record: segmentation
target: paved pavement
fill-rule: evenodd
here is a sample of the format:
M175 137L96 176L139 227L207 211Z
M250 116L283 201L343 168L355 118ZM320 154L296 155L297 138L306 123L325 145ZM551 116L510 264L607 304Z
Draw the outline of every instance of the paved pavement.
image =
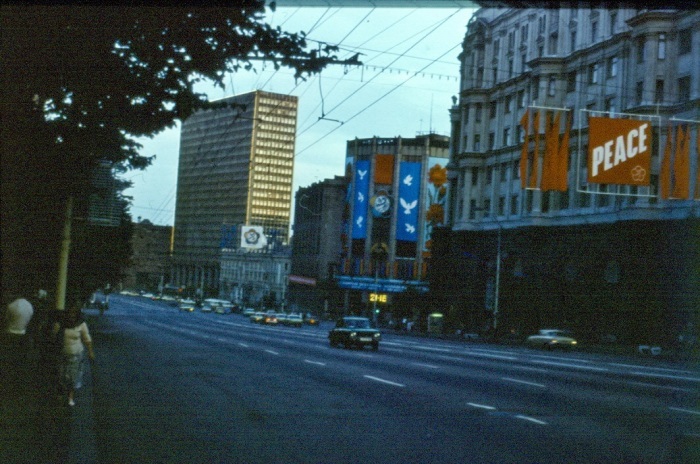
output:
M97 463L97 455L93 415L92 378L92 371L89 364L86 368L82 387L76 394L76 405L72 407L68 406L66 398L58 395L54 376L50 373L52 365L40 362L36 349L23 358L26 362L18 368L17 363L2 363L2 382L0 382L0 463L6 464L23 463L41 464L86 463ZM4 345L0 350L8 351ZM8 360L5 355L3 361Z

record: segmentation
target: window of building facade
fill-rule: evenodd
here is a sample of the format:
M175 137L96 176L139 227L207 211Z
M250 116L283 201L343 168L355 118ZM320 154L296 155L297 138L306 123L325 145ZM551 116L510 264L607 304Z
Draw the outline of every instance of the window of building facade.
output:
M678 103L684 103L690 100L691 80L691 76L685 76L678 79Z
M482 120L482 105L481 103L477 103L475 107L475 121L477 122L481 122Z
M657 57L660 61L665 59L666 51L666 34L662 33L660 33L658 37L658 46Z
M521 33L521 43L526 43L528 39L529 28L529 24L525 24L521 26L520 35Z
M645 39L644 37L638 37L636 40L636 57L637 63L643 63L644 61Z
M474 137L474 143L473 150L477 152L480 151L480 134L475 134Z
M664 80L660 79L658 79L657 81L656 79L655 92L655 103L663 103L664 99Z
M577 50L576 49L577 32L575 29L570 31L570 50L572 53Z
M500 181L503 182L507 181L508 165L508 163L502 163L499 167L499 169Z
M524 108L525 106L526 101L525 96L525 90L521 90L517 92L518 108Z
M521 71L524 72L528 69L527 62L527 57L526 53L523 53L521 56Z
M484 67L480 67L477 69L476 86L479 88L483 86L484 71Z
M492 119L496 117L497 109L497 102L495 101L491 101L489 105L490 106L489 111L489 115L491 119Z
M551 56L556 55L558 51L558 33L554 33L550 35L548 49L548 54Z
M519 160L515 160L512 165L512 168L511 179L519 179L520 177L520 162Z
M500 41L499 39L495 39L493 43L493 56L496 61L499 57L500 51Z
M613 36L615 34L617 23L617 16L618 16L616 11L611 11L610 14L610 23L609 36Z
M498 216L505 216L506 199L504 196L500 196L498 202Z
M492 70L492 83L495 85L497 83L498 79L498 63L496 60L494 63L494 66Z
M512 112L513 108L513 100L512 95L507 95L505 98L504 110L506 114L508 114Z
M616 112L615 101L615 97L610 96L612 97L607 97L605 100L605 111L606 111L610 113L614 113Z
M515 31L512 31L508 33L508 50L511 51L515 48Z
M524 129L521 125L517 125L516 127L517 139L519 143L525 142L524 141Z
M489 134L488 147L489 150L493 150L495 147L495 134L494 132L490 132Z
M597 84L599 81L599 65L598 63L594 63L588 66L588 83L591 84Z
M546 30L546 16L540 16L538 19L538 35L540 35L540 36L544 34Z
M505 146L509 146L512 144L511 137L511 130L509 127L503 129L503 145Z
M508 61L508 77L509 79L513 77L514 75L514 60L511 58L509 58Z
M472 167L471 170L471 182L472 186L475 186L477 184L478 178L478 168L476 167Z
M577 73L576 71L572 71L568 73L567 74L567 85L566 89L568 94L569 93L574 92L576 89L576 83Z
M678 54L683 55L691 52L692 46L692 36L691 29L689 28L687 29L683 29L678 32Z
M596 21L592 21L591 24L591 37L592 43L594 43L598 41L598 22Z
M492 183L492 179L493 167L491 166L487 166L486 170L485 185L489 185Z
M548 80L548 95L551 96L555 96L556 92L556 77L552 76L550 76Z
M639 81L636 85L636 103L637 105L641 105L643 100L643 81Z
M544 47L542 46L538 46L538 58L542 58L544 55Z
M476 200L472 199L470 200L469 213L469 219L471 220L475 219L476 211Z
M510 199L510 214L512 215L516 215L518 211L518 196L516 195L512 195Z
M489 217L491 213L491 203L490 199L485 199L484 202L483 217Z
M618 72L618 60L617 56L612 56L607 59L607 65L606 70L608 79L609 78L616 77Z
M536 78L533 78L532 88L532 92L531 92L533 100L537 100L539 97L539 77L534 77Z

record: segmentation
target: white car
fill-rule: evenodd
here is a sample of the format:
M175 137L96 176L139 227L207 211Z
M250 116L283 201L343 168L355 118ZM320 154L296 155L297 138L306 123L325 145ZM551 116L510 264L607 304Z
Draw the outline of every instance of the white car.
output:
M526 344L536 347L540 347L551 350L556 348L569 349L576 347L577 342L569 331L557 329L541 329L538 334L527 337Z

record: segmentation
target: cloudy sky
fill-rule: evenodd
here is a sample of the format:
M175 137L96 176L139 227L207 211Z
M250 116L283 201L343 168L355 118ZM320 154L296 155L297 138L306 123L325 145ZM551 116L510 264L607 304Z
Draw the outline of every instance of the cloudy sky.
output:
M459 90L459 55L467 23L474 9L320 8L297 8L280 8L266 17L270 23L290 32L306 31L310 44L323 41L341 47L340 58L348 58L359 52L363 67L335 66L304 82L295 82L292 72L284 69L275 72L270 65L258 64L255 72L241 72L227 77L225 90L203 84L198 90L206 92L212 100L259 89L299 96L299 111L293 192L299 188L343 173L346 142L355 138L413 136L431 131L449 136L449 109ZM161 225L173 225L174 217L180 131L179 126L142 141L144 155L157 155L154 162L147 170L128 173L125 178L133 182L133 187L124 192L134 200L130 211L135 221L139 217Z

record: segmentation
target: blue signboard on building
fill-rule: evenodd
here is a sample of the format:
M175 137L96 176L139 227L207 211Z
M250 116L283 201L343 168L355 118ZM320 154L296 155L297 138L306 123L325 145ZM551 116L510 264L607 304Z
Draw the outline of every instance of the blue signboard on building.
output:
M363 239L367 237L367 219L369 198L370 164L369 160L364 160L355 162L354 171L354 187L353 208L352 239Z
M399 194L399 205L396 223L396 236L397 240L416 242L418 233L418 224L419 200L421 177L421 163L415 162L402 162L400 165L400 173L398 190Z

